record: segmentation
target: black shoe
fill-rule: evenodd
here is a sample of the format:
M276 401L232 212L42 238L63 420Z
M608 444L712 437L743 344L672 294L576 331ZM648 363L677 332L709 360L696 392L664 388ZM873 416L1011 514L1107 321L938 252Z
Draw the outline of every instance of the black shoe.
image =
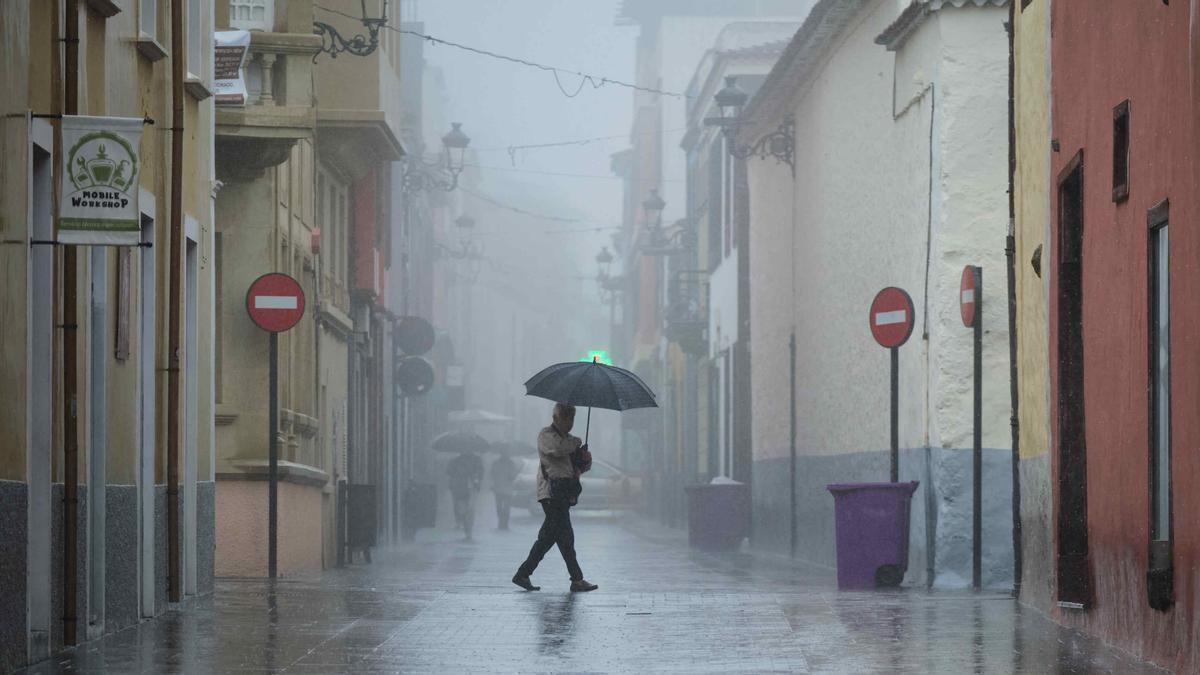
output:
M539 591L540 587L532 584L528 576L522 576L519 572L512 577L512 582L527 591Z
M593 584L581 579L577 581L572 581L570 589L571 592L586 592L593 591L598 589L598 585Z

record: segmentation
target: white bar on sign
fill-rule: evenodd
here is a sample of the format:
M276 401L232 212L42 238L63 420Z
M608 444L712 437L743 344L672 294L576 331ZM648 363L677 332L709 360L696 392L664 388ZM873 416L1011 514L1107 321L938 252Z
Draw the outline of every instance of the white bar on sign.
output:
M879 326L904 323L906 320L906 310L895 310L897 311L882 312L875 315L875 324Z
M973 303L975 298L974 297L974 289L967 289L962 291L961 295L961 299L963 303Z
M297 298L294 296L255 296L254 303L256 309L297 309Z

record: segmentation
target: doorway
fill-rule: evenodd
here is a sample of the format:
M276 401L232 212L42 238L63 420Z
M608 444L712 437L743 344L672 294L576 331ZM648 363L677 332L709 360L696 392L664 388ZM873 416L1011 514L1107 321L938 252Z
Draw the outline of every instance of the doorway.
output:
M156 266L154 242L155 234L155 201L153 196L143 190L138 198L141 208L141 241L148 245L139 248L138 329L137 381L139 402L138 468L139 560L139 593L140 613L143 618L152 618L156 612L155 560L156 460L157 403L155 382L156 372Z
M187 595L195 595L197 591L197 467L198 429L198 332L197 319L198 283L198 222L189 216L186 223L185 255L185 304L183 344L184 392L184 407L182 536L183 592Z
M1058 600L1061 606L1085 608L1092 598L1088 559L1087 480L1084 374L1083 271L1084 204L1083 199L1083 154L1081 150L1060 174L1058 193L1058 213L1059 229L1057 317L1058 339L1058 414L1057 437L1058 441L1057 580Z
M27 301L29 309L28 335L27 480L28 491L26 588L27 592L28 649L30 661L35 662L49 657L51 624L55 615L52 605L52 491L53 419L54 287L54 246L29 246L29 268ZM31 162L30 237L35 240L47 241L53 239L53 131L45 119L32 120L30 151Z

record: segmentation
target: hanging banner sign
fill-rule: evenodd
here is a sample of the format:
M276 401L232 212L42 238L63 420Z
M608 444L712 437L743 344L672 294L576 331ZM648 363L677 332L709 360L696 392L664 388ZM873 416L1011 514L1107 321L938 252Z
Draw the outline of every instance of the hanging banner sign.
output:
M250 44L250 32L246 30L215 31L214 64L214 104L219 105L246 105L247 91L244 73L244 67Z
M140 163L139 152L144 120L140 118L62 116L63 166L57 240L62 243L85 245L137 245L140 241L140 213L138 204Z

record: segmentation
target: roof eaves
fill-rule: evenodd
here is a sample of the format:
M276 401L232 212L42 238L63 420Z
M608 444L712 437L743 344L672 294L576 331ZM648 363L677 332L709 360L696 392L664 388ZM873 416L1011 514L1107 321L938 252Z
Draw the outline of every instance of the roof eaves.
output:
M913 0L911 4L903 11L897 19L875 38L875 43L883 46L889 51L899 51L907 40L933 12L938 11L947 6L959 8L969 4L979 7L990 5L999 7L1006 6L1010 0Z
M811 78L825 53L863 8L875 0L819 0L813 8L768 75L762 86L745 108L739 136L758 138L762 129L771 128L787 115L786 108L791 100Z

